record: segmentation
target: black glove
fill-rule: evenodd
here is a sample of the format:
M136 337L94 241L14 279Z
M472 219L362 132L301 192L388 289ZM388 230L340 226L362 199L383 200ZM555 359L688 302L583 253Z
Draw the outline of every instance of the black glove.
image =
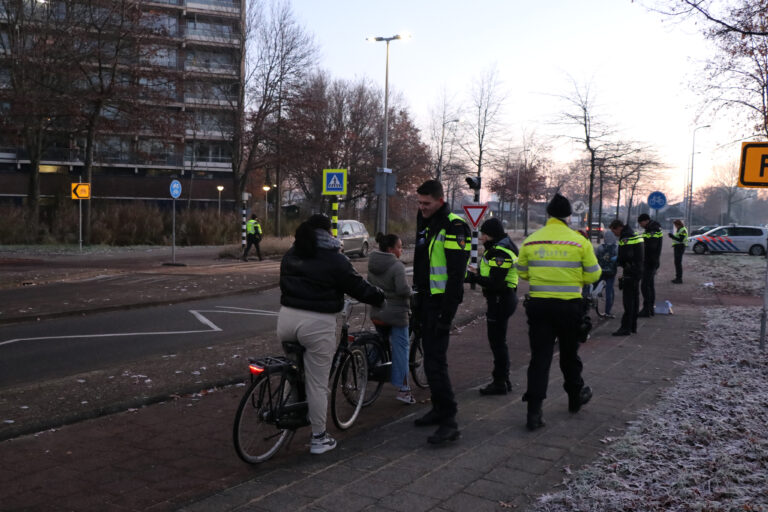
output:
M675 237L672 233L668 233L668 236L673 239L675 239Z

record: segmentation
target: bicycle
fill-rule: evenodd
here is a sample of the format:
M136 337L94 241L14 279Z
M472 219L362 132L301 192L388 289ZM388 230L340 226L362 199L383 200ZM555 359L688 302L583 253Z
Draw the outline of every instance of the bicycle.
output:
M305 386L303 355L305 348L295 341L285 341L281 344L286 355L249 359L249 373L251 382L240 402L236 414L233 429L233 440L235 449L239 457L246 462L254 464L268 460L285 444L290 441L297 430L310 424L307 417L308 409ZM361 409L366 388L368 371L365 355L359 348L353 346L355 338L348 335L348 322L353 301L345 300L342 316L342 323L340 340L333 358L330 375L332 380L331 413L335 425L342 430L349 428L357 418Z
M354 345L360 348L366 355L368 370L368 384L363 402L363 408L371 405L380 395L385 383L391 381L391 367L392 363L391 346L387 332L388 325L377 325L377 331L369 331L358 333ZM411 299L411 311L409 321L409 369L414 384L423 389L428 388L428 383L424 372L423 357L423 351L420 324L414 311L417 311L414 295Z
M601 279L596 283L587 285L584 294L587 311L593 308L599 318L603 318L607 316L605 313L605 299L604 297L605 281Z

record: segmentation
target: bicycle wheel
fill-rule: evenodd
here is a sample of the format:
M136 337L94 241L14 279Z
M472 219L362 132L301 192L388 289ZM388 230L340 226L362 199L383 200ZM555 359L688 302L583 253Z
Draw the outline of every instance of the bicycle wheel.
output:
M236 414L233 432L234 446L239 457L246 462L253 464L264 462L273 456L285 442L293 431L285 429L279 429L276 425L275 419L276 411L281 402L286 404L289 400L291 386L287 381L281 395L280 387L281 371L270 374L264 374L255 379L249 387L241 400Z
M366 356L366 360L368 373L367 385L362 405L364 407L371 405L381 394L384 384L389 378L391 368L391 364L381 344L380 338L364 336L355 341L353 345L360 348Z
M331 414L335 425L342 430L348 429L357 418L362 407L368 380L368 371L364 352L357 347L352 346L349 350L345 350L341 356L339 365L333 377L331 397Z
M592 306L599 317L605 317L605 281L601 280L595 285L591 294L591 298Z
M410 371L414 384L420 388L425 389L429 387L424 368L424 360L422 343L420 337L416 337L412 331L410 342L410 346L409 363Z

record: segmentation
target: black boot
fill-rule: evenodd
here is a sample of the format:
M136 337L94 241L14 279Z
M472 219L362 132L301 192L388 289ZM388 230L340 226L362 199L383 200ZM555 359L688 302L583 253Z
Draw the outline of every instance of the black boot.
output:
M484 387L479 389L479 393L482 395L506 395L511 389L511 384L508 380L504 381L493 380L493 381Z
M568 396L569 397L568 404L568 410L573 413L578 412L582 406L589 402L593 395L590 386L583 386L579 392L575 393L569 393Z
M456 426L443 424L439 426L437 430L432 435L427 438L428 443L437 445L442 444L448 441L455 441L461 436L460 432Z
M414 425L418 427L434 425L441 424L442 418L434 409L432 409L421 417L414 420Z
M528 407L526 427L529 431L533 431L545 426L543 419L543 413L541 408L542 404L542 400L528 400Z

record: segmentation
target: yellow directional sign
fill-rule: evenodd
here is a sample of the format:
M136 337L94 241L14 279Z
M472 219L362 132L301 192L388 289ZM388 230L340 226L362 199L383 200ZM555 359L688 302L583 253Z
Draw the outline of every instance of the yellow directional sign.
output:
M90 199L91 193L91 187L90 183L71 183L71 198L77 200Z
M744 142L742 145L741 160L738 186L746 188L759 188L768 187L768 142Z

